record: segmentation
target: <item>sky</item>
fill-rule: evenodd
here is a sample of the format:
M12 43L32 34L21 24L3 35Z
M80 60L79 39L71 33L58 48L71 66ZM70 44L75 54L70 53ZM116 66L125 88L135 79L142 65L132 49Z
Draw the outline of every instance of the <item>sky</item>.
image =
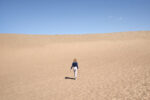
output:
M33 34L76 34L97 33L110 33L115 32L138 31L150 31L150 0L0 0L0 33L4 33Z

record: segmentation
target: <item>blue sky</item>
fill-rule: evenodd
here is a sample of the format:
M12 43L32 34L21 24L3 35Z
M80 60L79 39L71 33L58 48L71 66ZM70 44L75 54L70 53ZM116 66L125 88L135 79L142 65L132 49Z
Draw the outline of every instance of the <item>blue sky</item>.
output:
M95 33L107 33L116 32L133 31L137 31L150 30L150 0L0 0L0 33L12 33L35 34L72 34Z

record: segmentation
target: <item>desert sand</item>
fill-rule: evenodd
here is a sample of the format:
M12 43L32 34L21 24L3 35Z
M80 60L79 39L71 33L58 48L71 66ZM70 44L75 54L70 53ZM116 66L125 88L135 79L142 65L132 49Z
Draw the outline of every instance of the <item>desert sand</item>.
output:
M150 100L150 31L138 31L136 32L123 32L103 34L95 34L73 35L35 35L13 34L0 34L0 100ZM77 58L79 66L78 75L77 80L69 79L65 79L65 77L74 78L73 70L69 71L74 58Z

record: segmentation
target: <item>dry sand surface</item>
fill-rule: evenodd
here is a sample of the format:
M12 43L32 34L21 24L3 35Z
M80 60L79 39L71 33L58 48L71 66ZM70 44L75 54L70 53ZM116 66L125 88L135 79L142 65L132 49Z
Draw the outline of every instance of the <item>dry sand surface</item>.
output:
M0 100L150 100L150 31L141 31L139 32L122 32L118 33L98 34L72 35L33 35L11 34L0 34ZM79 71L77 80L69 79L65 79L65 77L74 78L73 69L70 73L70 69L72 62L73 58L77 58L79 65Z

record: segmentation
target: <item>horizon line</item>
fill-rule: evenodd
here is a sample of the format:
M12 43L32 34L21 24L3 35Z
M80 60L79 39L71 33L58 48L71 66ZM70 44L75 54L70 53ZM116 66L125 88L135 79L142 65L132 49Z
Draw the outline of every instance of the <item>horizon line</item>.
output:
M65 33L55 34L41 33L0 33L1 34L11 34L24 35L80 35L93 34L105 34L116 33L129 32L140 32L145 31L143 32L149 31L150 31L150 30L141 30L137 31L125 31L115 32L101 33Z

